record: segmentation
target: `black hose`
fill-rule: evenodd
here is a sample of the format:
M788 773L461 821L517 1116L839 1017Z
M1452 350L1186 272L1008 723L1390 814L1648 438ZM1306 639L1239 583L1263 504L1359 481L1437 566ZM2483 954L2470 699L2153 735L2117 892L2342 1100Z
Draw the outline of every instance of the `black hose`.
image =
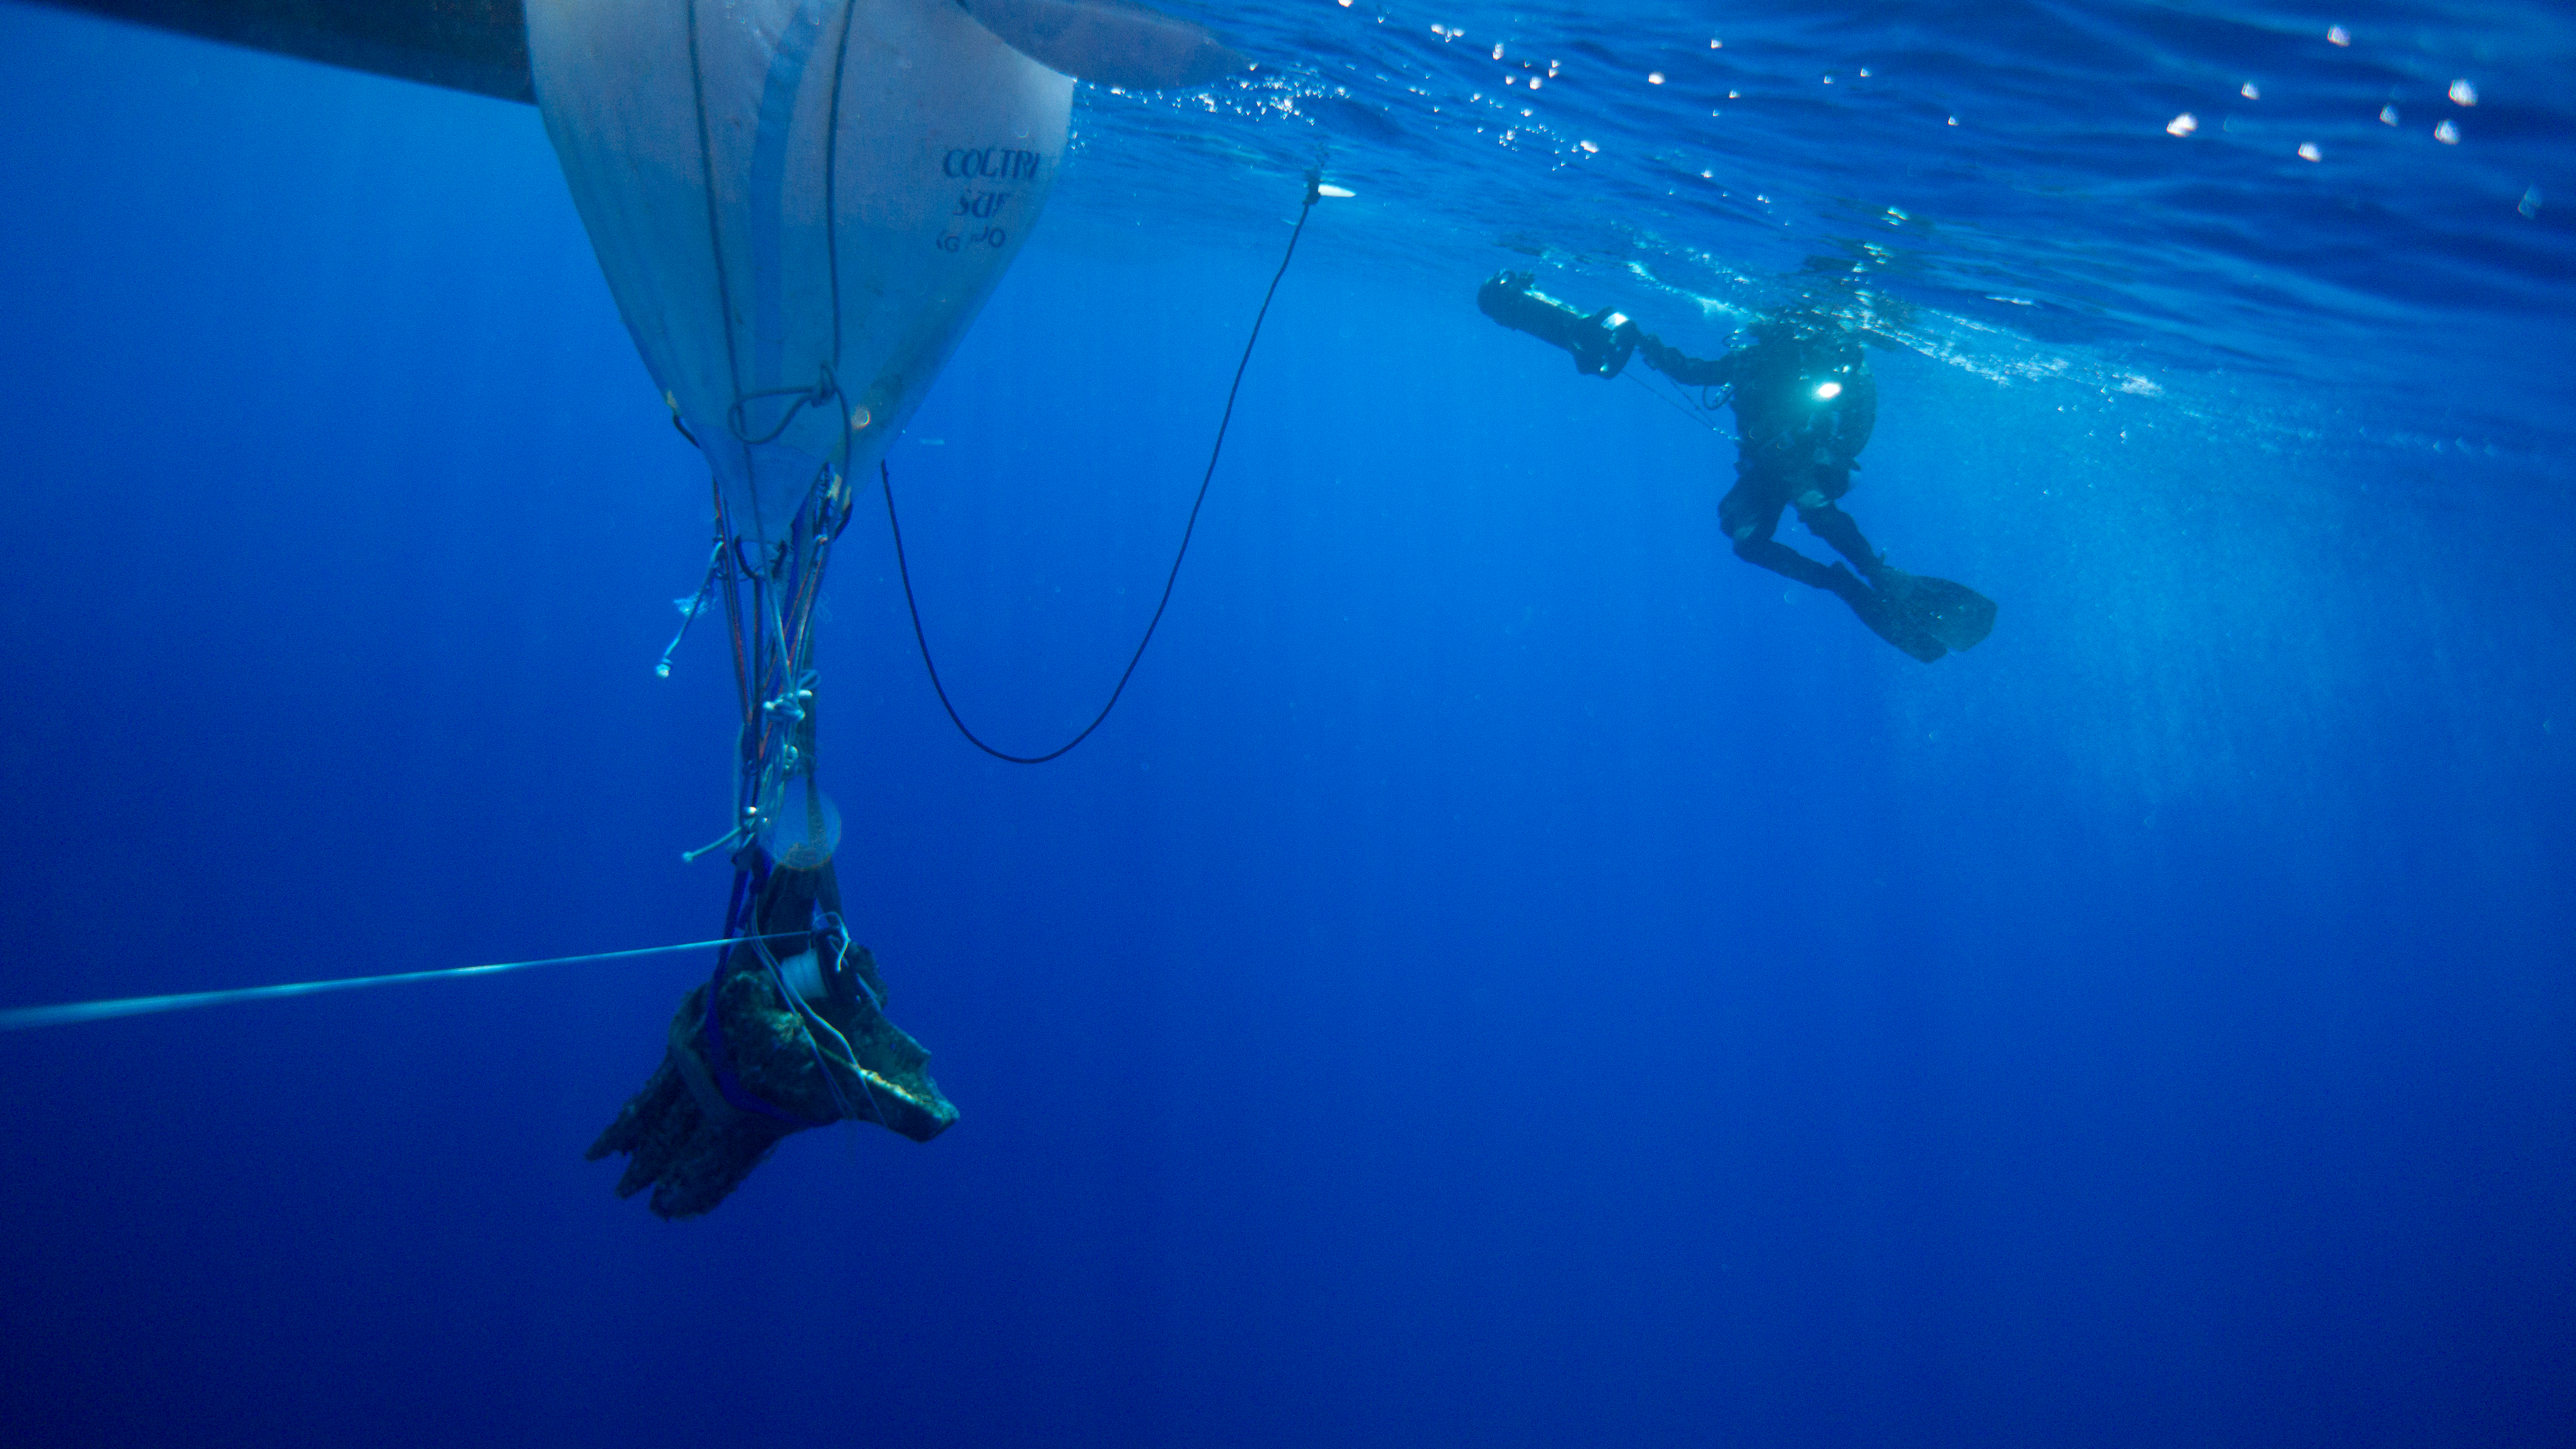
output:
M964 738L984 753L1006 762L1035 765L1051 761L1074 749L1100 727L1119 701L1142 658L1169 603L1216 468L1239 389L1271 301L1288 268L1310 211L1320 195L1318 175L1310 172L1305 199L1282 260L1265 293L1229 391L1211 454L1157 606L1117 683L1096 716L1067 742L1040 755L1015 755L987 744L966 724L947 695L928 644L910 577L887 466L881 459L880 474L901 579L920 652L934 690L949 718Z

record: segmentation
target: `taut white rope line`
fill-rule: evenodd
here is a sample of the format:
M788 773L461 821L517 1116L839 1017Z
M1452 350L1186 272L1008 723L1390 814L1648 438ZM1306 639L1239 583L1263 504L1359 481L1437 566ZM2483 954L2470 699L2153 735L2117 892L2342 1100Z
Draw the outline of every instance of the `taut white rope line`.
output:
M571 956L329 980L166 995L119 998L0 1010L0 1031L11 1031L249 1001L284 998L397 983L494 974L550 966L625 959L712 949L731 944L726 939ZM797 933L776 939L803 939L803 933Z

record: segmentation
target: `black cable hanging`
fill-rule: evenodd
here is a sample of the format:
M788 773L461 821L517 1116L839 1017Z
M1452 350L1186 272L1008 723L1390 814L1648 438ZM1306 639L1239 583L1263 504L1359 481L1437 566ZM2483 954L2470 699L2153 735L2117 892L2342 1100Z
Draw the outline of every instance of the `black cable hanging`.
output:
M1049 762L1069 752L1096 731L1114 709L1138 666L1169 603L1216 468L1239 389L1271 301L1290 264L1306 221L1322 192L1319 171L1309 171L1303 205L1280 264L1266 290L1227 397L1214 445L1157 606L1109 697L1094 718L1065 743L1040 755L1014 755L987 744L966 724L947 695L928 644L909 573L888 468L881 459L880 476L902 583L920 651L933 688L949 718L964 738L986 754L1006 762L1031 765Z

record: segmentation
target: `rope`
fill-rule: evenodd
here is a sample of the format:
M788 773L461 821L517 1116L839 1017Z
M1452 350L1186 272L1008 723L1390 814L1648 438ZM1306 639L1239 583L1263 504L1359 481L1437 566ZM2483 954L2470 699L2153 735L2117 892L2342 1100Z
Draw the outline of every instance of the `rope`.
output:
M704 92L700 48L697 0L689 0L685 14L702 186L705 195L708 233L722 316L728 320L725 335L728 363L728 381L733 391L740 394L740 365L733 335L729 277L725 265L712 154L712 142ZM750 454L745 448L745 475L750 477Z
M682 623L663 653L655 669L656 677L667 678L671 675L673 656L695 619L705 610L717 580L725 545L719 540L711 556L704 580L685 611Z
M856 1123L858 1115L841 1091L827 1064L828 1058L811 1027L818 1025L842 1046L845 1064L850 1068L869 1104L871 1120L890 1126L867 1081L868 1073L847 1037L800 997L785 979L780 964L764 939L755 938L754 949L780 999L788 1004L797 1019L818 1071L842 1119ZM845 955L848 943L845 935L842 950Z
M1645 380L1634 371L1622 373L1661 401L1681 412L1699 425L1713 432L1724 433L1722 429L1716 424ZM1700 407L1713 411L1713 407L1703 400Z
M985 754L1006 762L1031 765L1049 762L1071 751L1100 727L1122 697L1167 608L1217 466L1237 395L1269 306L1293 258L1303 227L1321 193L1319 173L1309 172L1304 202L1281 262L1267 288L1230 387L1211 453L1158 603L1136 647L1109 696L1094 718L1069 740L1054 749L1038 755L1015 755L989 745L965 723L945 690L927 640L909 572L887 466L880 460L881 483L904 591L923 662L943 709L964 738Z
M561 957L319 981L168 995L121 998L0 1010L0 1032L13 1031L251 1001L277 999L406 982L496 974L543 967L674 954L725 946L746 938L734 938ZM792 934L763 939L804 939L804 932Z

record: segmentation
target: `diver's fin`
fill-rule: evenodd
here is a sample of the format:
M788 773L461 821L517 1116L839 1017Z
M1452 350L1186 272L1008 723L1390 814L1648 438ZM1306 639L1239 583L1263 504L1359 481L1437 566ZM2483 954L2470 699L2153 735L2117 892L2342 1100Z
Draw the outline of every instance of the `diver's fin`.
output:
M1902 616L1905 630L1936 641L1945 649L1974 649L1994 631L1994 601L1969 586L1921 574L1912 574L1880 564L1873 584L1888 602L1888 613ZM1925 659L1907 648L1906 653Z
M1247 61L1201 26L1124 0L956 0L960 7L1014 49L1051 69L1085 80L1132 90L1202 86L1246 67Z
M1884 593L1864 588L1841 595L1865 625L1887 642L1920 661L1927 663L1937 661L1949 652L1948 647L1924 628L1921 622Z

